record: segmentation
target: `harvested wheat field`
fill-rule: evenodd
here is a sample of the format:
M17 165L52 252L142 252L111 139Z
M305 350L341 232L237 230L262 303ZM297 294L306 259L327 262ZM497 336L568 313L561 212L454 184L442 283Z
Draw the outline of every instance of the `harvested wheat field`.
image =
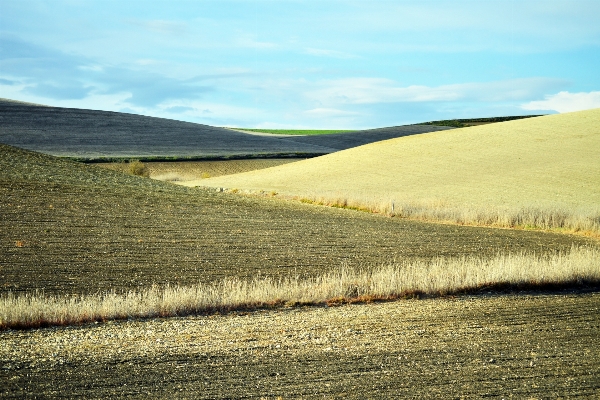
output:
M417 218L486 225L547 227L596 232L600 230L600 109L538 117L404 137L370 144L316 158L265 170L209 179L185 184L257 191L273 191L321 203L371 209L375 211Z

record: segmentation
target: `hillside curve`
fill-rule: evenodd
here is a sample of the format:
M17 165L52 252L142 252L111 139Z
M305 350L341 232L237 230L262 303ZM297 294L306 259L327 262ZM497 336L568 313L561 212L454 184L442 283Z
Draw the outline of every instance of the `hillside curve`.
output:
M210 159L296 157L304 158L322 155L371 142L396 137L446 129L448 128L432 126L413 126L386 128L378 130L360 131L320 138L274 137L244 133L235 130L188 122L125 113L45 106L5 99L0 99L0 143L56 156L69 157L90 161L106 159Z
M436 205L453 205L464 208L559 208L565 210L582 210L594 214L600 213L600 108L585 111L538 117L458 129L448 132L434 132L382 141L295 163L252 172L208 179L187 184L215 187L270 191L310 198L330 198L364 200L401 204L426 203Z
M337 150L315 145L283 141L273 138L250 135L222 128L199 124L132 114L71 108L40 106L7 101L2 101L0 105L0 143L6 144L51 155L87 159L116 158L150 158L171 157L184 158L188 157L209 158L252 156L271 156L292 155L305 156L326 154Z

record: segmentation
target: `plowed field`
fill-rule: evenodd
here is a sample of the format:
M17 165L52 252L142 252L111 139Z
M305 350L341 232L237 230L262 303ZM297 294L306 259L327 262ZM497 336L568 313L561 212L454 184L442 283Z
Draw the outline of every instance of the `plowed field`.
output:
M218 192L183 187L62 160L1 145L0 170L0 292L44 290L48 293L85 293L109 290L127 290L153 284L206 282L226 276L252 277L259 274L271 276L316 275L341 266L366 267L390 262L396 259L423 259L469 255L494 256L502 252L529 252L544 253L569 250L573 244L588 243L585 239L539 232L465 227L414 222L353 211L282 202L275 199L250 198Z
M9 331L0 333L0 396L4 398L46 398L69 397L98 398L278 398L453 398L598 398L600 394L600 296L596 294L579 295L467 297L455 299L407 300L392 303L326 308L295 309L220 316L120 322L78 327L19 332Z
M181 318L121 321L62 328L0 332L0 398L114 398L270 398L519 397L598 397L600 393L599 335L600 303L598 293L531 294L444 298L337 307L300 308ZM252 277L259 274L272 276L313 275L344 265L355 267L376 265L398 259L421 259L519 252L553 253L587 242L584 238L536 232L426 224L358 212L189 188L124 174L0 145L0 293L41 291L62 295L110 290L125 291L154 284L206 282L228 276Z

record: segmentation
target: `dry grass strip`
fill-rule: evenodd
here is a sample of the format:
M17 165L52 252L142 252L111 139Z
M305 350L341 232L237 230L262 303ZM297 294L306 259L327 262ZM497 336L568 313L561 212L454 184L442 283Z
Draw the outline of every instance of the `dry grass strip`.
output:
M223 280L220 284L183 287L171 286L161 287L155 286L139 292L132 291L125 294L111 293L70 297L46 296L42 293L18 295L10 293L0 298L0 329L20 329L77 324L117 319L177 316L296 305L318 305L391 300L404 297L435 296L477 292L483 290L511 290L593 286L597 288L600 283L600 249L592 247L572 248L570 253L544 257L533 255L501 255L489 260L472 257L453 259L439 259L428 262L399 263L369 270L359 271L342 268L338 271L310 279L291 278L281 279L259 278L249 281L232 278Z
M345 208L422 221L448 223L460 225L551 230L560 232L600 238L600 207L593 207L574 209L562 208L554 205L536 206L507 207L481 206L467 205L457 206L441 200L419 201L400 201L361 197L346 197L342 195L313 195L298 197L288 196L288 199L297 200L301 202L341 208Z

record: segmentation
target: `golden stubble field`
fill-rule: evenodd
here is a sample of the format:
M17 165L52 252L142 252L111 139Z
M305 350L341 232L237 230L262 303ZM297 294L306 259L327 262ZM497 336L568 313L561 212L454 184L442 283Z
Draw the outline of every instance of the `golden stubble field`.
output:
M425 219L461 221L475 223L495 218L491 214L499 214L498 224L502 225L502 213L509 219L520 210L540 210L539 214L567 215L574 220L581 220L582 229L598 230L600 209L600 109L546 116L405 137L378 142L312 159L268 169L186 183L191 186L196 185L253 191L276 192L323 203L362 206L390 214L393 202L397 213L409 216L422 214ZM533 216L531 225L537 225Z

